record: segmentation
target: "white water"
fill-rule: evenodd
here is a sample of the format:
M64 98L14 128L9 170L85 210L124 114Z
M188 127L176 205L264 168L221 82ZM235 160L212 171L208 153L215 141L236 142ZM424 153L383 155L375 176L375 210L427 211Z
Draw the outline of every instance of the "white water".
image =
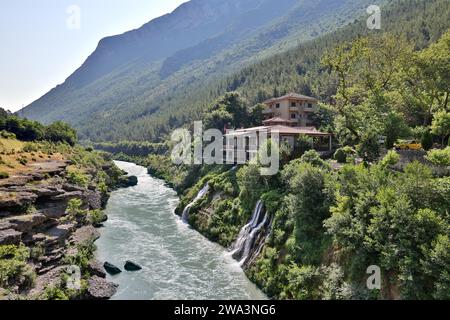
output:
M233 256L240 259L239 263L241 266L245 264L249 257L254 246L256 238L267 223L269 218L269 214L263 210L263 205L262 201L258 201L249 223L242 228L239 234L238 238L233 247L232 257ZM260 221L263 214L264 214L264 218Z
M101 237L97 242L97 257L101 262L108 261L123 269L124 261L130 260L141 265L143 269L137 272L124 272L115 276L108 276L109 280L119 284L118 293L112 298L117 300L132 299L140 300L179 299L218 299L233 300L237 299L252 300L266 299L265 295L248 280L239 265L224 248L209 241L184 223L173 213L178 201L176 193L171 189L165 186L163 182L148 175L145 168L129 163L117 162L118 166L131 174L137 176L139 181L137 186L113 192L106 209L109 219L101 230Z
M184 209L182 213L182 221L186 223L188 223L190 210L192 207L194 205L206 195L209 190L209 186L207 183L199 192L193 201L187 205Z

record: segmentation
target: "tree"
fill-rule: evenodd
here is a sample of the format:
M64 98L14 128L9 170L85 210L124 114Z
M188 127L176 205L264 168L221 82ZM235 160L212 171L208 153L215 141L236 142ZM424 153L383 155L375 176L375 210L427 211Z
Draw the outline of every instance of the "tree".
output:
M50 141L57 142L65 142L72 146L76 144L77 140L77 135L75 130L67 124L60 121L58 121L48 126L45 130L45 139Z
M445 144L445 138L450 135L450 112L444 111L444 110L436 113L434 116L431 128L433 134L434 134L441 137L441 145L444 146Z

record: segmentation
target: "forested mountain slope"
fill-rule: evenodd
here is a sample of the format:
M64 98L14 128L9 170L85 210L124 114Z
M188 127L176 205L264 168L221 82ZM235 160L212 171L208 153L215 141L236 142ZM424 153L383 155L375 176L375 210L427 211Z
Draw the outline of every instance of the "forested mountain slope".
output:
M345 0L280 0L193 0L181 6L171 14L156 19L136 30L101 40L95 52L62 84L23 110L18 114L47 123L56 120L66 120L79 129L81 137L96 140L158 140L168 132L166 126L173 127L184 123L193 112L202 108L218 95L217 81L254 61L292 47L342 26L365 14L366 7L374 1L362 0L355 1ZM213 90L204 91L209 85ZM378 4L387 2L380 0Z

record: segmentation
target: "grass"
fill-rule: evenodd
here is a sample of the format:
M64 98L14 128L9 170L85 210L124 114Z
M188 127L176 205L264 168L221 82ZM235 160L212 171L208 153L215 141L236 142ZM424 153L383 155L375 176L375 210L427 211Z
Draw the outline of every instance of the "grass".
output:
M36 169L30 164L37 165L48 161L61 160L65 160L64 156L60 153L56 152L57 153L51 152L47 153L47 148L39 143L30 143L24 142L14 139L10 139L0 138L0 171L3 177L9 177L26 173L31 172Z

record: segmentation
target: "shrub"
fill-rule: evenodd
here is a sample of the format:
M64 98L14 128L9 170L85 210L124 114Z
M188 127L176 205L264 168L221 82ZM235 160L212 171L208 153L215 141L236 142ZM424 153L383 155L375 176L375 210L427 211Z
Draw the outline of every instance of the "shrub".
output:
M16 139L16 135L13 133L3 130L1 131L0 132L0 137L7 139Z
M34 274L31 269L27 264L27 259L29 258L30 254L29 250L23 245L18 246L12 245L2 245L0 248L0 287L6 288L12 284L16 284L17 281L20 281L20 285L31 285L34 279Z
M9 174L6 172L0 172L0 179L5 179L9 178Z
M392 150L390 150L387 154L381 161L381 165L385 167L389 166L393 166L399 162L400 161L400 157L398 153L396 151Z
M346 163L355 155L355 151L350 147L349 146L345 146L345 147L340 148L336 151L334 155L334 159L337 160L338 163Z
M28 160L26 158L22 157L18 159L18 162L23 165L25 166L28 162Z
M430 150L427 154L426 159L428 160L435 165L448 166L450 165L450 147L448 147L442 150L436 149Z
M39 148L38 144L30 142L26 142L28 143L25 143L22 149L25 152L36 152L40 149Z
M88 222L95 226L99 226L108 219L107 218L107 217L103 210L92 210L88 212Z
M379 156L380 152L380 148L379 139L378 135L373 133L369 132L362 137L360 143L357 147L357 151L360 156L365 160L363 161L371 162L376 161Z
M79 186L86 187L88 186L89 180L88 176L80 172L74 170L70 170L67 177L67 180L71 183Z
M421 138L421 144L423 149L427 151L431 149L433 145L433 138L431 133L427 130L423 133L423 134Z
M303 156L301 158L301 162L308 163L316 167L321 167L326 169L330 167L329 166L320 156L317 151L313 150L308 150L310 151L305 152Z
M295 145L294 152L295 157L299 157L301 156L307 151L311 150L313 145L313 139L305 135L300 135L296 141Z

